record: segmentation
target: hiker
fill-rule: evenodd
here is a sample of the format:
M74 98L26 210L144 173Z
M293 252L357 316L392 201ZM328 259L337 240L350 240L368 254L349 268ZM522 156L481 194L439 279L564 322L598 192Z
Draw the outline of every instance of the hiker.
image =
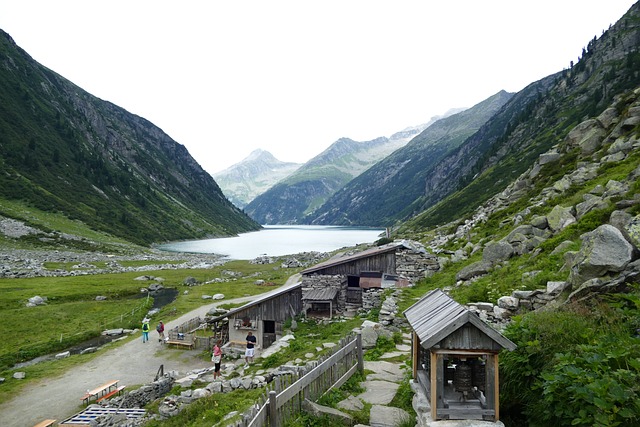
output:
M164 330L164 325L162 321L160 321L156 327L156 331L158 332L159 336L159 342L163 343L165 339Z
M253 335L251 331L249 331L246 340L245 363L246 361L245 366L247 366L253 361L255 350L255 345L257 341L256 337L254 336Z
M143 319L142 328L142 335L143 343L146 343L149 339L149 331L150 327L149 326L149 319L145 318Z
M213 378L215 379L221 376L220 370L221 364L222 351L220 345L221 347L222 342L221 340L217 340L213 347L212 352L212 357L211 361L214 362L214 374Z

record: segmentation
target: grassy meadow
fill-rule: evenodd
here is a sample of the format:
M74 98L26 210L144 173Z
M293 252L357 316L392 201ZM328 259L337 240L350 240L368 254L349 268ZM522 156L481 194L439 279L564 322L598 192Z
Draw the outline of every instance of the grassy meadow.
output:
M231 261L223 265L209 269L198 269L164 270L65 277L47 277L12 279L0 279L0 314L4 339L0 341L0 375L9 376L12 365L43 355L62 351L73 345L99 335L105 329L139 327L141 320L152 306L153 301L140 289L161 280L164 287L178 288L179 293L175 301L164 307L155 318L167 321L211 301L202 299L203 295L222 293L228 299L262 293L284 284L289 277L299 271L294 269L279 269L273 265L255 265L245 261ZM48 298L45 306L26 307L27 299L37 295ZM200 284L220 278L224 281L187 287L182 284L187 277L194 277ZM157 280L135 280L141 276L153 277ZM49 267L57 269L70 267L58 264ZM257 280L264 280L269 286L255 284ZM95 301L98 295L108 297L103 301Z

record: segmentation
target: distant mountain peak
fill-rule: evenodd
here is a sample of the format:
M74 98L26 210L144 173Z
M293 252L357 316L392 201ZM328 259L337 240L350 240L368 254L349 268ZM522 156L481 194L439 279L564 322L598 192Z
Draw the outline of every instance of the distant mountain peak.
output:
M262 149L256 149L249 154L245 159L220 172L213 174L214 178L227 198L238 207L243 208L257 196L261 194L297 170L301 164L280 161L269 152Z

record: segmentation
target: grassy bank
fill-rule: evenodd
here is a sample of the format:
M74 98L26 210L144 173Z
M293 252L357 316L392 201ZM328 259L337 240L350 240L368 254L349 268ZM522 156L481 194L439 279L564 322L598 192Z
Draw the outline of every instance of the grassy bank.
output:
M14 364L39 356L59 351L98 335L105 329L116 328L136 328L151 306L153 300L142 293L140 289L161 280L163 286L179 289L178 299L163 308L157 318L162 317L165 321L183 314L209 301L201 296L222 293L228 299L262 293L284 284L290 275L295 274L297 270L276 268L272 265L257 265L244 261L233 261L211 269L164 270L67 277L47 277L16 279L0 279L0 292L4 296L0 302L0 315L3 320L4 339L0 341L0 369L6 377ZM47 298L47 305L26 307L27 300L36 295ZM182 284L187 277L193 277L200 285L186 287ZM256 285L258 279L265 281L270 286ZM141 276L152 277L156 280L136 280ZM96 296L106 296L106 301L96 301ZM215 283L202 284L218 279Z

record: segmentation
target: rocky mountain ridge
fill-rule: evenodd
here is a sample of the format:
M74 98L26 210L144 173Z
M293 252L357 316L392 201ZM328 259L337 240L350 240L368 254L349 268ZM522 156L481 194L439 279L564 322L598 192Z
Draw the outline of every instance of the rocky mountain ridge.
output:
M420 198L424 191L424 182L440 160L459 146L497 112L514 95L502 91L468 109L440 119L417 135L407 144L379 162L365 172L352 180L335 193L321 206L313 212L300 219L300 222L323 225L352 225L385 226L390 225L412 213L412 205Z
M388 137L381 137L368 141L355 141L349 138L340 138L322 152L307 162L292 174L249 203L245 210L251 217L262 224L291 224L300 222L301 218L313 211L344 185L395 151L403 147L418 134L442 118L458 112L463 109L451 109L442 116L434 116L428 123L404 129Z
M256 197L269 189L274 185L295 172L302 165L297 163L280 161L267 151L259 149L253 151L251 154L240 162L222 171L213 174L213 176L227 198L236 206L242 209Z
M575 126L561 142L540 155L532 165L503 191L483 204L467 219L436 228L426 244L432 252L439 254L441 267L456 265L456 282L447 288L453 293L472 286L484 277L493 280L517 258L521 258L520 282L509 284L512 292L504 296L495 295L495 304L484 302L470 304L484 319L503 324L513 316L545 307L562 305L607 293L629 292L640 279L640 138L640 86L633 91L620 96L597 117L588 119ZM538 260L545 257L557 259L553 280L545 280L544 272L536 268ZM564 173L539 187L538 182L554 169L562 169ZM487 225L499 221L496 234L486 234ZM415 235L412 231L405 230L399 234ZM453 246L459 246L454 252L449 249ZM566 162L571 166L559 166Z

